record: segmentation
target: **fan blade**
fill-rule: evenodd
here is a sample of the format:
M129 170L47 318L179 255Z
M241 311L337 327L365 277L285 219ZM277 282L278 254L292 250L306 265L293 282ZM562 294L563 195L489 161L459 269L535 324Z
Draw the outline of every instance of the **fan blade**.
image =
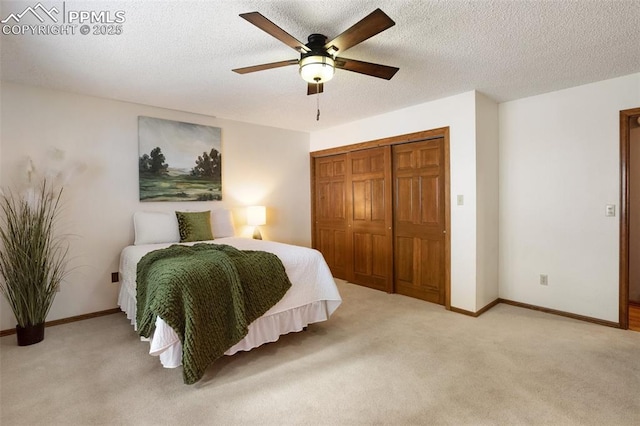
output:
M239 16L266 32L280 41L299 52L308 52L309 48L304 44L296 39L278 26L262 15L258 12L242 13Z
M275 68L292 65L297 65L299 61L296 58L291 60L281 61L277 62L252 66L234 69L232 71L240 74L244 74L259 71Z
M389 80L390 80L400 68L377 64L339 57L335 59L335 66L338 68L354 72Z
M318 84L318 85L315 83L308 83L308 88L307 95L312 95L323 92L323 83Z
M324 49L328 49L334 45L340 53L395 25L394 21L380 9L376 10L326 44Z

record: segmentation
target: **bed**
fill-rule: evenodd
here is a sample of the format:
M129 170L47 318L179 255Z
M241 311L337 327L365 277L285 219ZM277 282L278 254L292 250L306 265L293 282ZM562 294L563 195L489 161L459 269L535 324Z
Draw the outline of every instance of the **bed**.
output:
M331 273L322 255L313 249L280 243L232 236L224 236L213 240L178 243L185 245L202 244L222 244L231 246L241 250L257 250L273 253L281 260L292 286L279 301L260 317L249 325L248 332L245 337L226 351L224 355L232 355L240 351L247 351L267 343L277 341L280 335L303 330L307 325L327 320L340 305L341 298ZM134 218L136 233L135 244L123 248L120 259L120 271L121 285L117 302L136 330L136 267L141 258L152 251L167 248L175 243L175 232L157 238L155 230L152 238L145 237L143 230L149 223L156 229L158 216L150 220L148 215ZM155 331L149 340L150 344L149 354L159 357L161 364L166 368L176 368L182 364L182 345L176 332L159 317L155 321ZM227 226L223 232L224 220L216 220L213 213L213 234L222 235L234 233L233 226ZM173 225L170 213L164 219ZM171 240L167 242L157 242L162 239ZM162 226L166 231L166 223Z

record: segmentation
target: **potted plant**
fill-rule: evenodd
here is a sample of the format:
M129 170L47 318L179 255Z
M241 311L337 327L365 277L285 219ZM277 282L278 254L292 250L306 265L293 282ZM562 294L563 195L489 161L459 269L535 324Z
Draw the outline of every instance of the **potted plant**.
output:
M65 238L56 234L55 230L63 187L57 188L43 177L39 185L33 186L21 195L12 190L0 195L0 212L2 216L0 220L0 289L11 307L17 321L16 329L18 345L23 346L34 344L44 340L44 324L60 285L66 273L68 250L68 244Z

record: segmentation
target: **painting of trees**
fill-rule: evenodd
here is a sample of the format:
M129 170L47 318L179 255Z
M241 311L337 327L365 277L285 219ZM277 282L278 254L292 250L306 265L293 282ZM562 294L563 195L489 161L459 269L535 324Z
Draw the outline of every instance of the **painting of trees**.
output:
M139 185L141 201L210 201L221 200L222 177L221 128L139 116Z
M148 173L157 175L161 175L166 174L169 166L165 162L165 156L163 155L160 147L156 147L151 151L149 155L145 154L142 155L139 160L139 171L142 173Z
M221 154L215 149L211 149L210 153L205 152L195 160L196 166L191 171L191 176L208 177L216 179L220 179L221 175L220 171L221 165Z

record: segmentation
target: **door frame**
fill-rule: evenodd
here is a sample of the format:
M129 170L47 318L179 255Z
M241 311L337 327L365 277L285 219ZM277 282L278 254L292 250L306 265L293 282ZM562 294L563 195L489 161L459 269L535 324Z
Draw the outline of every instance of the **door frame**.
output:
M640 108L634 108L620 111L620 184L621 188L620 195L620 260L619 283L619 326L623 329L628 329L629 325L629 311L628 307L629 303L629 230L630 218L629 214L630 180L629 168L630 164L630 128L629 123L630 119L636 116L640 116Z
M313 170L314 158L346 153L358 150L384 146L402 144L440 138L444 138L445 174L445 229L446 233L445 240L445 284L445 309L451 310L451 221L450 178L450 146L449 127L444 127L422 131L358 143L311 152L310 156L312 175L311 183L312 199L313 201L314 187L315 183ZM315 228L314 207L312 207L312 241L315 234Z

